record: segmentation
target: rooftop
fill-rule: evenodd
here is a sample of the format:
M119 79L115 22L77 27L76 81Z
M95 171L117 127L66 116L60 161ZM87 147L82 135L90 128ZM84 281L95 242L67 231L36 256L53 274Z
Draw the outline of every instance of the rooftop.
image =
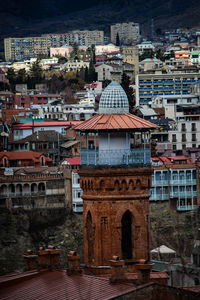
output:
M132 114L127 113L125 114L102 114L96 115L85 121L79 125L78 124L75 128L76 130L85 131L92 131L111 130L122 130L145 131L156 128L158 126L148 121L136 116Z

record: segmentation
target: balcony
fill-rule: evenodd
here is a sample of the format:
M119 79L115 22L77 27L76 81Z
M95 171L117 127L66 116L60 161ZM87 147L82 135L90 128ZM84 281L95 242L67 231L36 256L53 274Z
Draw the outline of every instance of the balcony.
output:
M182 191L184 192L176 191L178 192L174 191L175 192L171 191L170 194L170 198L180 198L178 199L182 198L181 199L194 197L194 196L196 197L197 196L197 192L195 191Z
M169 183L168 179L162 180L160 180L152 179L152 186L165 185L169 185Z
M184 179L180 180L182 179L176 180L171 179L170 183L172 184L170 185L189 185L193 184L191 185L196 185L196 179L192 179L186 178L188 179Z
M198 209L198 205L177 205L177 211L189 211Z
M156 201L169 200L170 199L169 194L153 194L151 195L149 200L152 201Z
M81 164L84 165L95 165L93 166L102 165L137 165L141 166L146 165L150 165L151 163L151 152L149 148L147 149L133 149L127 150L123 149L119 150L100 150L102 151L96 150L84 150L86 149L81 150Z

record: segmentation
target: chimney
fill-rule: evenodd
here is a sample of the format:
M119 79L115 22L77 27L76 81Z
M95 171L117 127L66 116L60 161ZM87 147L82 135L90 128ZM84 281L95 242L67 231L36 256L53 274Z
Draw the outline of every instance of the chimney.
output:
M67 274L69 275L81 273L80 264L80 256L74 251L70 251L68 255L67 254L68 265Z
M111 283L123 282L122 281L126 280L124 269L124 260L119 260L121 259L117 256L113 256L112 259L111 261L110 259L110 264L112 268L112 272L110 280Z
M38 265L38 255L34 254L33 254L32 250L30 250L28 249L26 254L24 254L24 258L26 262L26 265L25 270L28 271L37 269Z
M136 271L138 275L138 278L139 282L144 283L146 283L150 281L150 274L152 267L152 265L144 263L146 262L145 259L140 259L138 264L135 265Z
M47 249L44 249L44 247L40 247L38 253L38 264L40 269L43 268L52 270L53 269L59 268L60 264L60 258L61 250L57 249L52 245L49 245Z

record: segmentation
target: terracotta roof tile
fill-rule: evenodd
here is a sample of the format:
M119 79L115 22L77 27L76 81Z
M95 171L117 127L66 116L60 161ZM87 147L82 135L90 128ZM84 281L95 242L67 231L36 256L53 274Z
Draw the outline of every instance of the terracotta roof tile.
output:
M139 130L146 129L150 129L157 128L157 125L131 114L98 114L85 121L79 125L75 126L75 130L85 131L100 130L107 130L120 129L127 130L131 129L134 130L141 129Z
M36 152L30 151L17 151L15 152L0 152L0 159L5 156L8 157L9 160L39 160L39 159L43 153ZM49 157L48 160L48 161L52 161ZM47 157L46 158L47 160Z

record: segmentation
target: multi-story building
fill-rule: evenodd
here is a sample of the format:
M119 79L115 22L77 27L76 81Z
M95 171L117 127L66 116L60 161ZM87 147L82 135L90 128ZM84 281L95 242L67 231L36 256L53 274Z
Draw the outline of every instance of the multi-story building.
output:
M43 167L43 169L39 168L26 168L15 170L11 169L5 170L4 175L0 175L0 206L11 208L15 209L20 207L26 210L36 210L45 212L45 216L48 210L51 213L52 210L57 210L61 212L65 213L66 210L70 211L72 210L71 187L71 173L67 170L63 170L58 171L56 167L51 168ZM58 211L59 217L61 217L61 215Z
M129 64L133 64L134 66L134 71L135 75L139 73L139 53L137 48L132 46L128 46L130 47L123 47L123 61Z
M136 75L136 105L148 104L152 104L152 97L160 95L189 95L191 92L191 86L199 82L200 78L200 73L170 73L164 74L161 72L156 73L148 74L140 74Z
M119 35L120 43L121 44L123 45L130 44L135 41L138 41L140 36L140 28L139 23L130 22L128 23L118 23L110 26L110 34L111 42L115 44L116 44L116 40L117 34Z
M4 46L5 60L8 61L17 61L29 59L35 57L36 57L40 54L50 55L49 54L49 50L51 45L50 43L50 39L43 37L26 37L22 38L8 38L4 39Z
M45 34L38 37L9 38L4 39L4 43L5 61L18 61L33 58L31 57L36 57L41 54L49 55L50 51L50 47L61 47L65 45L69 46L75 44L75 43L81 46L86 46L88 47L92 45L104 45L104 32L96 30L92 31L84 30L86 31L73 31L68 33L60 34Z
M171 206L175 208L178 211L185 211L197 209L200 205L199 201L200 197L199 192L199 164L192 164L190 160L183 156L177 156L175 157L166 157L152 158L153 175L152 176L152 184L150 201L170 201Z

